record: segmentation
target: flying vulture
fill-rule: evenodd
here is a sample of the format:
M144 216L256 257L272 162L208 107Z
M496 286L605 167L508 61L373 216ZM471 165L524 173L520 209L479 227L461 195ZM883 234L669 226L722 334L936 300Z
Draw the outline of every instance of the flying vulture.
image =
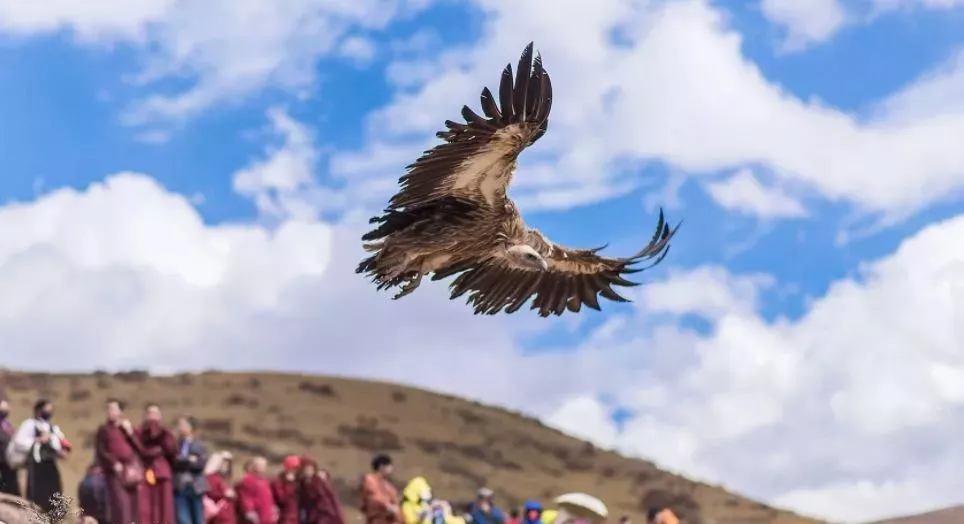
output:
M365 250L372 254L358 265L356 272L368 275L379 290L399 287L396 299L415 291L425 274L433 274L432 281L456 276L450 287L452 300L467 293L476 314L515 313L534 295L531 307L544 317L579 311L583 305L600 310L598 295L614 301L627 302L612 286L635 286L623 276L641 271L660 262L668 252L669 243L679 226L671 229L661 213L652 240L639 252L627 258L611 258L597 254L603 248L575 249L556 244L525 223L507 192L520 153L539 139L547 130L552 98L551 80L531 42L523 51L514 75L510 64L503 70L497 97L487 87L481 93L482 117L465 105L460 112L466 123L445 121L446 130L436 133L443 143L423 153L399 180L400 190L391 199L383 214L369 220L376 227L362 237ZM653 261L648 267L635 266L642 261Z

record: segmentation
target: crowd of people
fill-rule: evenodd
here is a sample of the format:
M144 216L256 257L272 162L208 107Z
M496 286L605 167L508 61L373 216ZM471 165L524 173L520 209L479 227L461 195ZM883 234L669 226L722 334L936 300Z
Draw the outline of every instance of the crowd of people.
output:
M134 426L126 416L124 402L113 398L106 402L106 419L94 436L94 459L77 489L77 498L85 524L346 524L341 504L328 475L311 457L289 455L283 460L281 472L273 477L267 473L268 461L263 457L253 457L244 464L241 479L233 482L234 459L228 451L212 451L195 433L197 422L190 416L178 416L171 430L163 425L160 405L147 404L141 425ZM496 504L492 490L481 487L472 503L456 508L435 496L426 477L411 478L400 494L391 480L393 465L390 457L382 454L373 458L370 471L360 482L361 512L366 524L563 524L559 513L532 500L506 514ZM0 492L21 496L50 513L63 487L57 462L71 454L72 444L53 422L53 403L42 399L35 403L32 416L15 428L9 419L9 404L0 398ZM646 524L680 524L668 508L651 508ZM17 473L25 469L25 485L22 491ZM622 517L619 524L630 524L628 517ZM569 520L565 524L583 524Z

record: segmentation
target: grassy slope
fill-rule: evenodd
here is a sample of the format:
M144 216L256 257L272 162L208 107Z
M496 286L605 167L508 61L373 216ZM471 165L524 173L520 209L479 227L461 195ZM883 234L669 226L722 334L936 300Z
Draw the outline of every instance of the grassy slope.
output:
M503 503L510 504L529 498L547 500L563 492L586 491L603 499L614 515L628 514L641 523L644 504L655 499L669 502L692 524L808 524L816 521L773 509L712 486L704 485L661 470L652 463L601 450L518 414L460 399L396 385L341 378L266 374L209 373L152 378L143 373L54 375L6 372L3 377L16 421L26 416L38 395L48 397L56 403L56 421L78 448L62 468L68 493L73 495L83 470L91 459L92 433L103 418L103 403L107 397L120 397L132 406L130 417L139 422L141 405L149 401L160 402L168 418L190 412L202 422L202 437L216 448L231 450L242 459L254 454L266 455L275 465L288 453L308 453L330 469L350 515L358 505L355 488L373 453L384 451L395 457L398 479L424 474L441 497L457 502L467 500L481 484L493 488Z

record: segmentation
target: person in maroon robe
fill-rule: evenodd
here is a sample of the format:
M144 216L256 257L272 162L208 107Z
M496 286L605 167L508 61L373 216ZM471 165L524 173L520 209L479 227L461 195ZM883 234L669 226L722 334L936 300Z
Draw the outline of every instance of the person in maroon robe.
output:
M300 457L293 455L288 455L283 462L283 471L270 483L275 502L279 510L279 524L299 524L299 486L297 475L300 468Z
M105 477L107 492L107 524L130 524L138 518L137 506L139 489L144 477L143 468L136 453L129 421L123 418L123 403L115 399L109 399L106 404L107 412L107 421L98 428L95 439L95 453L97 462L101 467Z
M273 498L270 483L265 476L268 461L263 457L255 457L248 462L245 467L246 473L235 488L238 499L238 509L245 522L251 524L276 524L278 520L278 510Z
M299 477L301 492L300 500L301 506L302 524L345 524L340 502L331 485L329 473L324 470L319 470L316 462L309 457L301 457L301 469Z
M205 468L209 486L209 490L205 495L214 506L213 515L207 520L207 524L237 524L236 504L237 498L236 493L231 484L233 456L228 452L220 452L212 455Z
M176 440L172 432L162 426L162 413L158 404L150 403L145 408L144 420L141 426L133 430L133 439L136 450L144 465L145 481L139 492L138 509L138 522L145 524L174 524L176 521L174 508L171 461L177 452Z

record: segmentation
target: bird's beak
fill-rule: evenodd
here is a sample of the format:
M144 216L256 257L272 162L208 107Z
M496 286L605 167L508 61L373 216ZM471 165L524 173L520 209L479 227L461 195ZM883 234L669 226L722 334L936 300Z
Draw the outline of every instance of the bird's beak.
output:
M543 271L547 271L548 269L548 262L544 259L540 259L540 265Z

